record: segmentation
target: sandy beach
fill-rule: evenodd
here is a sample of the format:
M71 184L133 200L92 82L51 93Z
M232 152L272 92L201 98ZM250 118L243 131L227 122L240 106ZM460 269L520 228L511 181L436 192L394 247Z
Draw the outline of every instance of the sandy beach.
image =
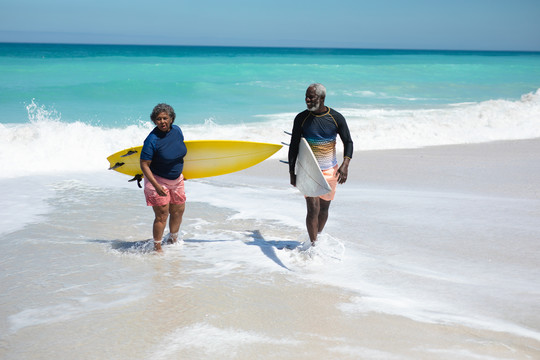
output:
M239 173L188 184L189 205L182 228L184 244L166 247L163 257L147 252L151 215L137 188L108 172L103 179L89 184L81 180L58 180L52 187L56 192L49 201L51 209L39 220L14 233L2 235L2 274L0 358L7 359L277 359L534 359L540 357L539 221L540 209L540 139L469 145L431 147L407 150L355 151L348 183L340 187L319 250L308 256L293 248L305 238L303 226L304 199L288 186L287 167L275 158ZM121 228L113 226L122 222L128 225ZM286 148L278 156L285 158Z
M366 184L385 187L408 187L416 189L474 193L488 195L536 199L540 196L538 182L540 178L540 165L538 158L540 147L540 140L509 141L453 146L439 146L420 149L388 151L366 151L356 155L355 178Z
M375 241L379 231L402 231L404 238L426 235L425 245L429 247L431 232L450 232L463 226L462 238L453 239L460 254L491 258L490 263L500 260L526 264L532 274L540 275L540 267L537 263L540 250L537 240L540 236L540 226L533 220L540 217L540 160L540 139L514 141L502 141L487 143L429 147L417 149L366 151L356 151L351 165L348 183L339 187L339 194L333 204L328 232L346 239L360 233L364 239L374 237L360 246L368 246ZM534 299L540 301L540 287L531 275L529 285L530 307L518 311L531 330L532 338L522 337L499 331L480 330L464 326L419 323L403 317L373 313L360 315L353 321L338 311L328 311L340 309L340 303L350 301L354 296L329 287L312 289L301 296L311 305L303 308L304 315L316 324L306 324L302 331L308 333L316 328L332 332L335 338L354 338L355 346L343 346L340 351L342 358L472 359L478 356L496 359L530 359L540 356L540 319L536 313L539 309ZM362 202L362 196L351 196L357 191L368 194L372 191L385 194L384 201L393 194L404 215L414 213L415 200L401 205L403 194L422 197L432 197L434 203L439 202L440 210L433 203L428 211L435 214L439 211L442 217L450 211L443 199L469 199L477 205L476 209L461 208L452 211L462 211L430 230L431 219L426 219L425 224L400 224L398 229L392 228L392 224L386 223L388 214L394 214L396 204L389 202L374 210L354 202ZM247 175L261 178L274 177L287 182L287 172L283 173L283 164L273 161L268 161L230 177ZM493 199L503 199L520 203L516 209L509 206L494 214L474 213L477 209L490 208ZM310 355L289 358L333 358L331 353L324 355L323 349L314 350ZM481 226L464 226L457 221L467 222L475 216L479 219ZM422 355L417 352L419 348L432 349ZM347 216L347 221L334 221L339 216ZM507 229L498 233L501 220ZM516 309L507 309L512 320ZM530 228L520 229L523 220ZM394 250L382 249L394 257ZM501 281L506 281L504 272L501 268ZM369 351L373 344L377 344L377 351ZM519 212L526 214L530 219L522 219ZM405 243L400 250L410 251ZM316 314L330 315L325 320ZM473 278L478 274L472 272L467 275ZM305 322L298 318L297 326ZM489 250L491 241L495 250ZM498 271L496 265L489 271ZM301 301L295 307L301 309ZM499 248L499 242L506 243Z
M408 189L475 193L488 195L530 198L539 198L540 164L538 160L540 149L540 139L512 141L500 141L485 143L426 147L413 149L383 150L355 150L354 161L349 168L350 174L348 186L352 183L357 186L396 189ZM287 173L283 174L283 165L274 161L266 161L254 167L244 170L240 174L263 177L272 176L286 177ZM284 160L287 148L285 148L279 154Z

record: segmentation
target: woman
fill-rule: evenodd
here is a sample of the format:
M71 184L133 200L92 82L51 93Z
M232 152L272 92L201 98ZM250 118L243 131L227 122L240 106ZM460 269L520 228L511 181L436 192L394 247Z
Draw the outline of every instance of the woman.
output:
M165 104L157 104L149 116L156 126L144 141L140 159L140 166L144 175L144 193L148 207L152 205L155 216L153 227L154 250L162 253L161 241L170 214L169 226L170 234L167 242L174 243L178 240L178 234L185 208L186 195L184 189L184 180L182 175L184 158L187 152L182 131L177 125L173 125L176 116L172 106Z

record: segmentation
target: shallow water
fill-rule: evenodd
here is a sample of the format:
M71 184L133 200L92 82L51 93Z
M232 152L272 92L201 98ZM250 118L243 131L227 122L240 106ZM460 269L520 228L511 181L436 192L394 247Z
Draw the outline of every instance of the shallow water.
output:
M536 263L540 230L536 221L540 206L539 201L458 193L370 188L353 182L342 187L333 206L328 225L317 246L301 252L302 242L306 240L303 228L304 203L300 195L280 178L261 179L236 175L187 183L188 205L182 227L182 243L166 246L163 256L150 251L151 210L144 205L142 190L112 175L81 179L58 179L42 185L50 192L39 213L18 230L2 234L2 291L1 351L3 358L91 358L228 358L232 359L265 358L426 358L529 358L539 354L538 310L539 290L535 285L539 270Z

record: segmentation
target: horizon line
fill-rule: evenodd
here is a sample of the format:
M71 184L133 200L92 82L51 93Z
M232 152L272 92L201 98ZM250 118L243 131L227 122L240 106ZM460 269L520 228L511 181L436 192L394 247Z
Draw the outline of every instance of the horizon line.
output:
M154 44L120 43L80 42L71 42L29 41L6 41L0 40L0 44L16 44L39 45L60 45L83 46L130 46L153 47L171 47L216 48L234 48L285 49L340 50L371 50L404 51L429 51L452 52L505 52L528 53L539 53L540 50L514 50L492 49L456 49L434 48L410 48L388 47L358 47L338 46L334 47L330 46L312 46L290 45L237 45L220 45L202 44L198 45L192 44Z

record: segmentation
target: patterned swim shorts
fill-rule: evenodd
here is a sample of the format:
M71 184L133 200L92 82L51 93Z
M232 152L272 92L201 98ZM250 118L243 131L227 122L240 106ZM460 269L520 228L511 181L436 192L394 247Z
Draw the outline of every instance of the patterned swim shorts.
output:
M169 204L182 204L186 202L186 198L183 175L173 181L165 178L154 175L156 180L164 189L167 195L165 196L160 196L155 189L152 183L145 178L144 181L144 192L146 200L148 206L161 206Z

